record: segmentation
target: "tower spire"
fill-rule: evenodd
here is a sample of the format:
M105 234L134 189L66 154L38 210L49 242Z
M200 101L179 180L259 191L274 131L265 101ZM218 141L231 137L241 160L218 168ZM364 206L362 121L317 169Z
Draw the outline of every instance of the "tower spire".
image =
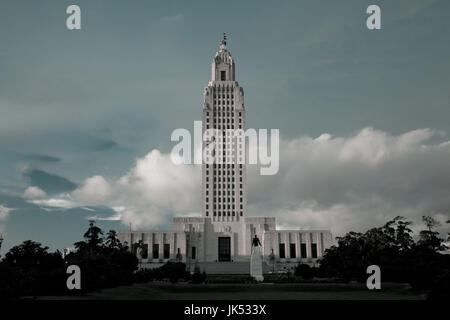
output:
M220 41L220 48L221 50L225 50L226 48L226 43L227 37L226 33L223 33L223 40Z

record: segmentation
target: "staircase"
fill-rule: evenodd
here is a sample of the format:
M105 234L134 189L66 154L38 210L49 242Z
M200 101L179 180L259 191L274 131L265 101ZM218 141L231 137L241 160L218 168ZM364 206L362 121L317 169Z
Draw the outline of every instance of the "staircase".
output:
M205 271L207 275L231 274L235 274L250 275L250 261L243 261L245 262L239 261L241 262L201 262L197 263L198 267L199 267L201 272ZM267 273L271 270L269 265L263 261L263 273Z

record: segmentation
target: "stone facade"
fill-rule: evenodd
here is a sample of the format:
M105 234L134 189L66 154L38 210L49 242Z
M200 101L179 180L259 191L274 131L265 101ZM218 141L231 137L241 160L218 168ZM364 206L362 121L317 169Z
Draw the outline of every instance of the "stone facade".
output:
M237 137L229 138L223 135L224 142L232 147L219 151L218 163L208 163L208 158L211 154L205 154L206 158L202 165L202 217L174 217L172 230L119 231L118 236L121 242L131 244L131 248L136 251L136 244L141 243L138 254L141 262L141 267L153 267L170 260L180 260L187 263L230 262L249 261L251 252L251 240L257 234L262 245L263 259L268 263L288 264L302 262L312 264L323 255L324 250L331 246L332 238L330 231L326 230L277 230L275 217L246 217L246 176L245 151L243 155L237 145ZM203 131L214 128L223 132L228 129L241 129L245 131L244 91L235 80L235 62L226 48L226 39L221 41L220 48L213 59L211 80L204 91L203 118ZM203 144L203 151L211 141L206 140Z

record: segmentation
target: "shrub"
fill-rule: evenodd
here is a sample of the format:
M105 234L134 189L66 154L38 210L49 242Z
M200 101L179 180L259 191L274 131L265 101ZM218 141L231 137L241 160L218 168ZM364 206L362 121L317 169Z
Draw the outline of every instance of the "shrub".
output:
M201 269L197 266L195 266L193 275L192 276L192 283L197 284L199 284L205 282L206 278L206 274L205 272L201 273L200 270Z
M294 273L296 277L297 276L301 276L304 279L309 280L307 279L312 279L314 276L314 272L312 268L309 265L300 263L296 268Z
M450 301L450 270L447 269L447 270L443 272L440 276L437 277L435 282L433 286L427 296L428 301L429 300L443 300Z

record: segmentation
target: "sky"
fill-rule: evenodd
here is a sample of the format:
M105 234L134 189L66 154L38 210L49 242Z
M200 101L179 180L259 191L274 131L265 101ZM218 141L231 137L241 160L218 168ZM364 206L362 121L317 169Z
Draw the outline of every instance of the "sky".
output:
M400 214L413 221L414 230L420 230L422 215L431 215L443 223L440 229L444 234L449 228L444 223L450 215L450 41L450 2L445 0L343 1L123 1L1 0L0 10L0 232L5 239L1 253L27 239L38 241L54 249L70 247L81 238L91 217L104 231L128 229L170 228L172 216L199 214L201 202L201 172L199 166L175 166L168 156L174 144L169 138L173 130L179 128L193 130L194 120L200 120L204 88L210 79L211 63L224 31L228 34L228 48L236 62L236 79L244 89L248 128L276 128L280 130L280 172L273 176L262 176L251 166L248 175L248 215L253 216L276 216L279 228L330 229L335 236L380 225ZM66 8L72 4L80 5L82 29L69 31L66 27ZM368 30L366 9L372 3L381 7L381 30Z

